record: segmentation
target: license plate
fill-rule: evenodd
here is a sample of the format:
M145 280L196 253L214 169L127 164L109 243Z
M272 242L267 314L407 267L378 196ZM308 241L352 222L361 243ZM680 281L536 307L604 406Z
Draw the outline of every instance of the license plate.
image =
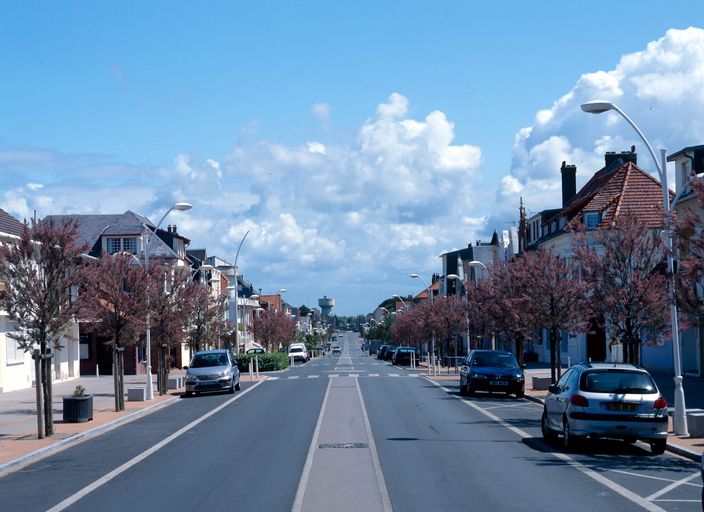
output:
M633 412L637 410L637 404L633 403L624 403L612 403L608 404L608 410L613 411L622 411Z
M504 386L508 385L508 381L492 380L491 382L490 380L490 385L495 386Z
M206 381L199 381L199 385L211 385L216 384L217 381L212 380L208 380Z

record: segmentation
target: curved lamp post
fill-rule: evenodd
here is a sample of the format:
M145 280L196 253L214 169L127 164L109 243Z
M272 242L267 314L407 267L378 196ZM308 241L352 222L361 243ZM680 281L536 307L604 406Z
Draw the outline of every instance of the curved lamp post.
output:
M146 320L146 353L147 357L146 380L146 400L152 400L154 399L151 367L151 351L150 330L151 324L150 309L148 306ZM169 213L174 210L181 211L191 210L192 206L190 203L182 202L178 202L169 208L156 225L154 232L156 232ZM149 238L153 232L147 226L146 231L146 238L144 246L144 265L147 272L149 268L149 254L148 252Z
M398 295L393 295L392 297L399 300L402 304L403 309L405 310L407 306L406 305L405 300L404 302L403 298Z
M234 294L235 306L234 310L235 314L234 322L235 326L235 353L240 354L239 339L238 309L238 288L237 267L238 257L242 246L245 240L249 233L249 230L247 230L240 242L237 250L234 264L235 272L235 286L234 284L235 293Z
M433 328L431 343L431 356L429 359L429 366L428 368L430 374L431 370L431 364L432 366L432 371L433 375L437 375L437 372L435 356L435 332ZM411 273L408 277L419 279L427 289L429 297L431 304L433 303L433 296L432 291L430 288L420 275L415 273Z
M675 300L674 277L674 262L672 254L672 237L668 228L666 239L668 274L669 272L668 286L669 290L673 348L675 392L675 408L673 418L673 429L676 435L684 436L688 435L684 390L682 385L681 352L678 327L677 308ZM645 145L653 160L660 179L662 188L665 219L666 224L669 220L672 207L669 198L669 188L667 183L666 162L666 149L661 149L660 164L651 145L636 124L617 106L609 101L597 100L580 105L583 112L598 114L609 111L617 112L636 132Z

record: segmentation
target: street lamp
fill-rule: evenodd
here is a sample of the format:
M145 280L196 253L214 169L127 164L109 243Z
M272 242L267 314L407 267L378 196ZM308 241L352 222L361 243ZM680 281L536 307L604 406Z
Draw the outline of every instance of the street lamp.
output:
M458 275L454 274L448 274L445 278L450 279L457 281L457 295L460 296L460 289L459 285L462 284L464 287L464 282ZM467 330L466 334L467 340L467 352L469 349L470 344L470 340L469 319L468 312L466 309L467 317ZM465 309L468 302L468 297L465 292ZM480 262L470 262L473 263L478 263L484 265Z
M437 372L435 358L435 333L434 328L432 332L431 347L431 357L432 361L429 360L429 374L430 372L430 367L432 363L432 369L433 375L437 375ZM419 279L427 289L431 304L433 303L433 296L432 291L430 288L420 275L415 273L411 273L408 277Z
M240 242L237 250L234 264L235 276L235 286L234 284L235 292L234 296L235 304L234 312L235 336L235 351L238 355L240 353L239 340L238 307L238 288L237 267L238 257L242 246L245 240L249 233L249 230L247 230Z
M148 305L146 320L146 353L147 357L146 380L146 400L154 400L151 367L151 353L150 330L151 323L150 316L150 308ZM192 206L190 203L182 202L178 202L169 208L156 225L154 231L156 232L169 213L174 210L181 211L191 210ZM149 242L149 238L152 232L150 228L146 226L146 239L144 245L144 261L145 271L149 271L149 255L148 250Z
M399 300L402 304L402 306L405 311L406 308L406 304L402 297L401 297L398 295L393 295L392 297Z
M672 237L668 228L666 240L668 275L669 273L668 286L669 290L673 348L675 392L675 408L673 418L673 429L676 435L684 436L688 435L688 431L686 414L685 397L682 383L681 358L677 312L677 308L675 300L674 275L674 262L672 254ZM636 124L617 106L609 101L597 100L580 105L583 112L598 114L612 110L620 114L636 132L647 148L653 160L661 182L665 217L665 226L670 221L671 208L669 197L669 188L667 183L666 162L666 150L661 148L661 158L659 163L651 145Z

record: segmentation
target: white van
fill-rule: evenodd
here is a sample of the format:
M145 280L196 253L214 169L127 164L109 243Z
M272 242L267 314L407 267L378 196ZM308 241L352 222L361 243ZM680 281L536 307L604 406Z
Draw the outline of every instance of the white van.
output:
M308 352L304 343L292 343L289 347L288 351L288 355L289 359L293 358L294 362L300 361L307 362L309 358Z

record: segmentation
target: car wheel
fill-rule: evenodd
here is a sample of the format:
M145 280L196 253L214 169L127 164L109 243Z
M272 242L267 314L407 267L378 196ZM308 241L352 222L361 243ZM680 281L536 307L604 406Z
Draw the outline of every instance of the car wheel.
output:
M472 397L476 396L475 395L475 390L469 387L469 385L467 385L466 388L466 392L467 396Z
M234 377L231 381L231 384L229 388L228 387L228 392L232 394L235 392L235 386Z
M654 439L649 442L651 449L652 455L660 455L664 453L667 445L666 439Z
M241 387L240 382L240 380L239 377L235 386L235 390L238 391L240 391Z
M459 390L459 391L460 396L463 396L467 394L467 388L466 384L464 384L460 383Z
M554 441L556 437L556 433L551 429L549 428L547 415L547 411L544 409L541 419L541 430L543 438L547 441Z
M192 392L186 391L184 394L185 397L190 397L192 396Z
M525 394L524 391L520 391L516 392L516 397L517 399L521 399L524 398Z
M563 447L566 449L574 449L577 444L578 440L577 436L575 436L571 433L569 423L565 417L563 420L563 433L562 431L563 439Z

